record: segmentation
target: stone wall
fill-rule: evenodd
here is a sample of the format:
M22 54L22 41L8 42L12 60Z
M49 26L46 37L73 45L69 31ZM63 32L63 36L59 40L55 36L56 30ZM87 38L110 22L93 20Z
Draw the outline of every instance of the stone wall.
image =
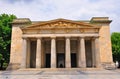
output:
M16 25L12 27L12 36L11 40L12 40L11 44L11 48L10 59L10 63L8 68L6 69L18 69L20 67L20 63L23 61L21 61L22 55L22 32L19 26Z
M110 34L110 29L108 28L111 28L107 25L103 25L100 30L99 35L100 33L100 50L101 62L113 62L112 55L111 43Z
M10 62L8 67L7 70L10 70L19 69L22 61L22 47L23 49L22 42L22 31L20 27L23 27L29 24L30 24L30 20L25 18L21 19L15 19L12 24L12 28L11 43L10 58Z

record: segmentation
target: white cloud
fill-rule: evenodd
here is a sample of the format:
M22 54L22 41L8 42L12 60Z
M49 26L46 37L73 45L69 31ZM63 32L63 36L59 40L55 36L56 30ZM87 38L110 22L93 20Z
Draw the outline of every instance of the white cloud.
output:
M75 20L87 20L92 18L90 17L97 16L105 16L110 17L113 21L111 24L111 32L115 31L119 31L120 32L119 26L120 24L120 14L120 10L119 6L120 0L15 0L2 0L0 3L0 14L5 13L11 14L15 14L17 17L22 18L30 18L32 20L48 20L58 18L63 18Z

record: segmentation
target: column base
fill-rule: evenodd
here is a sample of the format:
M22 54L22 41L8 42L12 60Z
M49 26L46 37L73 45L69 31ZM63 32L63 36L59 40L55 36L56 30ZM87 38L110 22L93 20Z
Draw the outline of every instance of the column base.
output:
M116 69L115 64L116 63L110 62L104 62L101 64L103 68L109 70Z
M6 70L15 70L20 69L20 63L9 63L9 64Z

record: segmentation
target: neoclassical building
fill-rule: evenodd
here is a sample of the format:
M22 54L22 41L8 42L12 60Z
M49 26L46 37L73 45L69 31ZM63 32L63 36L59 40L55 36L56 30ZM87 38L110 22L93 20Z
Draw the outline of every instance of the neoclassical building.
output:
M76 21L64 19L58 19L47 21L32 21L27 18L23 18L15 19L12 23L12 39L11 46L10 63L8 67L8 69L24 69L37 68L41 69L46 68L50 69L51 68L100 68L104 68L109 67L113 65L112 53L111 49L110 30L110 26L109 26L111 22L108 17L94 17L90 20L86 21Z

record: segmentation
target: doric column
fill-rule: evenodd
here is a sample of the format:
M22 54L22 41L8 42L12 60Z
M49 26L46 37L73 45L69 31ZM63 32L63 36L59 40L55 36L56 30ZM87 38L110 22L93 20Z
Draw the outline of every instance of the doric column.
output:
M26 62L27 58L26 60L27 56L27 39L25 38L23 38L23 44L22 48L23 46L22 51L22 59L21 64L21 68L26 68Z
M66 49L65 55L65 59L66 63L65 61L66 64L66 66L65 64L66 68L70 68L71 66L71 59L70 46L70 37L66 37L66 47L65 45Z
M37 38L37 43L36 56L36 68L41 68L41 56L42 58L41 53L41 38Z
M77 51L78 49L77 56L77 66L79 69L80 65L80 41L78 37L77 44L78 42L78 46Z
M55 37L51 37L51 68L56 68L56 41Z
M97 36L95 39L95 51L96 59L95 57L96 61L96 66L97 68L101 67L100 64L100 55L99 42L99 38Z
M85 47L85 41L84 37L81 37L80 40L80 56L79 63L79 67L85 68L86 66L86 60Z
M77 55L78 59L77 61L79 62L77 63L79 68L81 67L81 39L79 37L78 42L78 57Z
M30 40L28 38L27 43L27 68L30 68Z
M92 67L95 67L95 39L93 37L91 41L92 43Z
M45 58L44 45L44 40L42 40L41 45L41 53L42 56L41 59L42 57L41 61L42 59L41 63L42 61L41 67L44 68L45 66Z

